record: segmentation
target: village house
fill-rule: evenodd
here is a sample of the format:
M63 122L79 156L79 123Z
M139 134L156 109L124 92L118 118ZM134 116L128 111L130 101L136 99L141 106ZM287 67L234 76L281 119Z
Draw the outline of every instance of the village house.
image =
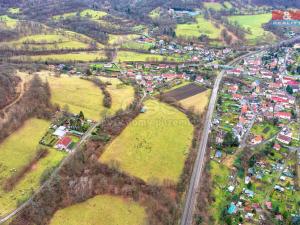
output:
M280 133L277 137L277 140L285 144L289 144L291 141L291 137L286 136L281 134Z
M55 145L55 149L56 148L60 150L68 150L68 146L72 143L72 139L71 138L66 136L67 137L64 137L58 141L59 142Z

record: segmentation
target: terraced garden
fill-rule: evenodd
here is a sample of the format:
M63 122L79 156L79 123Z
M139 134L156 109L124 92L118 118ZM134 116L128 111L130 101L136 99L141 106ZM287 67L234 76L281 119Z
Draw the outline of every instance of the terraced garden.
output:
M120 197L116 197L107 195L99 195L88 200L57 211L51 221L49 225L59 225L63 224L68 225L129 225L140 225L145 224L146 218L146 214L145 209L133 201L124 199Z
M189 151L193 134L193 127L186 116L181 112L174 108L163 103L153 100L149 100L145 102L146 112L140 115L132 122L125 129L107 148L99 160L110 165L117 164L121 170L149 182L153 182L161 184L167 180L175 183L178 181L183 169L185 160Z

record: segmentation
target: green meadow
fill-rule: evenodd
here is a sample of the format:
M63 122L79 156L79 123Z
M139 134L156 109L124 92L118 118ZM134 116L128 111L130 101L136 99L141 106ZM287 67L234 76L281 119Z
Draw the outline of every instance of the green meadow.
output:
M70 225L140 225L145 224L146 218L146 212L144 208L137 203L130 200L125 199L118 197L107 195L98 195L86 201L68 207L57 211L50 222L50 225L63 225L61 224Z
M193 127L186 115L174 108L164 103L154 100L149 100L145 102L146 112L141 114L127 126L123 132L110 144L100 158L100 162L109 164L110 165L117 164L119 169L149 182L156 182L161 184L165 181L170 181L174 183L178 182L180 176L182 172L186 158L187 157L193 136Z

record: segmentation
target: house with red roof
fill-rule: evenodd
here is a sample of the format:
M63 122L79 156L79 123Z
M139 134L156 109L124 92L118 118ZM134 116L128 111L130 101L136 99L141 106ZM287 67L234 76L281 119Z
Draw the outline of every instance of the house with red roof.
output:
M254 137L251 141L251 143L255 145L256 144L258 144L262 142L263 141L263 137L260 135L258 135Z
M228 92L231 93L236 93L237 92L239 88L238 89L238 85L232 85L230 86L229 87Z
M55 147L60 150L67 150L69 145L72 143L72 139L70 137L66 136L62 138L57 142L57 143Z
M273 147L275 150L279 151L281 147L281 145L277 143L275 143Z
M276 114L275 112L275 117L282 119L286 119L290 120L292 115L291 114L290 112L277 112Z
M285 144L289 144L291 141L291 137L289 137L285 135L280 134L277 136L277 140Z

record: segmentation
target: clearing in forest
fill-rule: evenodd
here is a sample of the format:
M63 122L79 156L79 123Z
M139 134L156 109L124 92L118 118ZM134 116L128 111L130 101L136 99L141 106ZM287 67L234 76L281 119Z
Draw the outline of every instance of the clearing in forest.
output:
M263 29L262 25L270 21L272 16L270 13L265 13L267 14L248 15L230 16L228 17L229 21L234 22L232 23L237 23L244 28L249 31L246 35L246 38L250 44L254 44L261 40L263 38L269 42L275 40L275 36L271 33Z
M178 24L175 31L177 36L186 37L193 37L197 38L201 36L202 34L207 36L212 39L220 39L221 29L216 27L212 21L204 18L203 15L198 15L196 18L196 23L180 24Z

